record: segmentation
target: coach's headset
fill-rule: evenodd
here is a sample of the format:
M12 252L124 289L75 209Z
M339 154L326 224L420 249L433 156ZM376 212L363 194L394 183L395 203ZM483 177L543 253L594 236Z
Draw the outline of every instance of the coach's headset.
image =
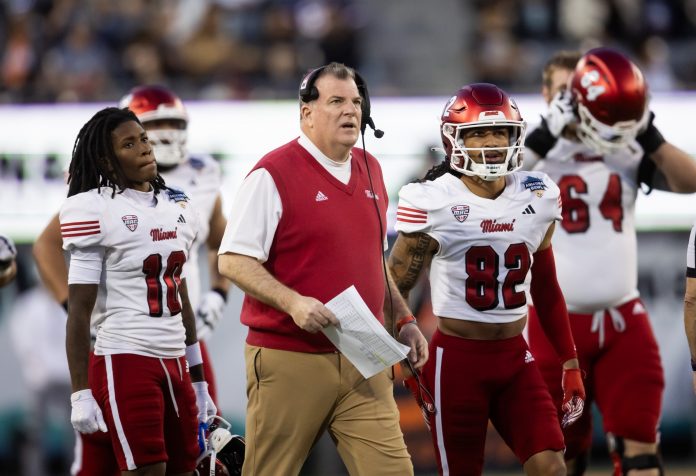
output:
M371 117L371 111L370 100L367 86L364 80L357 71L353 70L355 83L362 100L361 108L362 112L362 116L360 128L364 140L364 135L367 125L373 130L375 138L381 138L385 133L381 130L376 128L373 120ZM300 86L299 93L299 97L303 103L308 103L319 98L319 92L315 84L320 74L328 65L324 65L309 72L304 78Z

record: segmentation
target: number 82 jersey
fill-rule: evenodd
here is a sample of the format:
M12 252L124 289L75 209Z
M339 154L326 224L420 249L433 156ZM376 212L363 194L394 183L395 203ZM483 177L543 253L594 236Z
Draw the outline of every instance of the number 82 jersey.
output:
M502 193L495 199L482 198L472 193L460 179L448 173L432 181L409 184L400 189L396 230L403 233L424 233L436 240L440 246L432 260L430 272L431 298L435 316L490 323L503 323L516 321L526 314L526 296L531 279L530 273L533 257L552 223L562 217L558 188L546 174L537 172L515 172L505 176L506 184Z

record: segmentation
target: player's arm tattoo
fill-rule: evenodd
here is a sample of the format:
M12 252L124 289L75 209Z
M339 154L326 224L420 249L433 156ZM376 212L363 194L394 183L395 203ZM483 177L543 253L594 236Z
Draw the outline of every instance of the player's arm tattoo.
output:
M388 263L391 274L402 296L406 299L410 291L415 285L422 270L429 265L435 252L437 251L438 245L437 241L424 233L419 233L407 234L399 233L389 258Z

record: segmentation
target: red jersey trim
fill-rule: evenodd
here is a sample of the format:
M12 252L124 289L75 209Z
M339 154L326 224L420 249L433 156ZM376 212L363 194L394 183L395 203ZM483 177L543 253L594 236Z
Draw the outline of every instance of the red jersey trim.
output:
M402 206L398 206L397 211L398 212L410 213L415 214L421 216L427 216L427 211Z
M61 229L68 227L70 227L80 225L98 225L100 221L96 220L92 220L90 221L70 222L65 223L61 223Z
M78 233L73 233L67 234L69 233L63 233L61 236L64 238L77 237L81 236L96 235L100 234L100 230L95 230L97 231Z
M401 206L398 206L397 211L397 221L407 223L423 224L427 223L427 218L428 214L427 211Z
M92 221L70 222L61 224L61 234L63 238L83 236L99 234L100 232L100 225L98 220Z

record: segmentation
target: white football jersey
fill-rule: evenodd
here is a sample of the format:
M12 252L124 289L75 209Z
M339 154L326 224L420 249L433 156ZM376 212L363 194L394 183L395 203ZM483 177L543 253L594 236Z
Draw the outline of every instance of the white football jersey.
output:
M696 278L696 223L691 229L687 251L687 269L686 273L687 277L692 278Z
M614 306L638 296L637 283L637 241L635 229L635 204L638 188L638 169L644 152L637 145L605 156L596 153L582 143L560 139L554 148L549 151L546 158L538 162L535 169L547 173L559 187L563 206L563 220L554 232L553 245L559 282L570 311L588 313Z
M537 172L516 172L505 176L506 186L502 194L495 199L482 198L471 192L460 179L448 173L432 181L408 184L400 190L397 214L396 231L406 233L426 233L440 244L432 260L430 272L431 298L435 316L491 323L504 323L518 320L526 314L526 295L531 279L530 269L533 261L533 257L552 223L560 218L559 190L545 174Z
M97 298L92 316L92 326L97 329L95 353L99 355L126 353L168 358L183 356L185 349L185 338L178 287L199 225L197 216L192 209L185 194L165 189L155 196L153 192L145 193L129 189L112 197L112 188L102 187L100 192L96 189L69 197L61 208L60 215L61 231L64 250L71 251L103 247L104 255Z
M192 265L187 268L187 285L192 308L197 309L200 302L201 292L201 283L200 268L198 264L198 257L199 249L207 240L209 233L209 226L216 199L220 191L221 185L221 173L219 163L209 156L204 155L200 156L192 156L185 162L170 170L160 172L168 186L184 191L189 197L193 206L199 217L199 228L196 241L191 250L189 261Z

